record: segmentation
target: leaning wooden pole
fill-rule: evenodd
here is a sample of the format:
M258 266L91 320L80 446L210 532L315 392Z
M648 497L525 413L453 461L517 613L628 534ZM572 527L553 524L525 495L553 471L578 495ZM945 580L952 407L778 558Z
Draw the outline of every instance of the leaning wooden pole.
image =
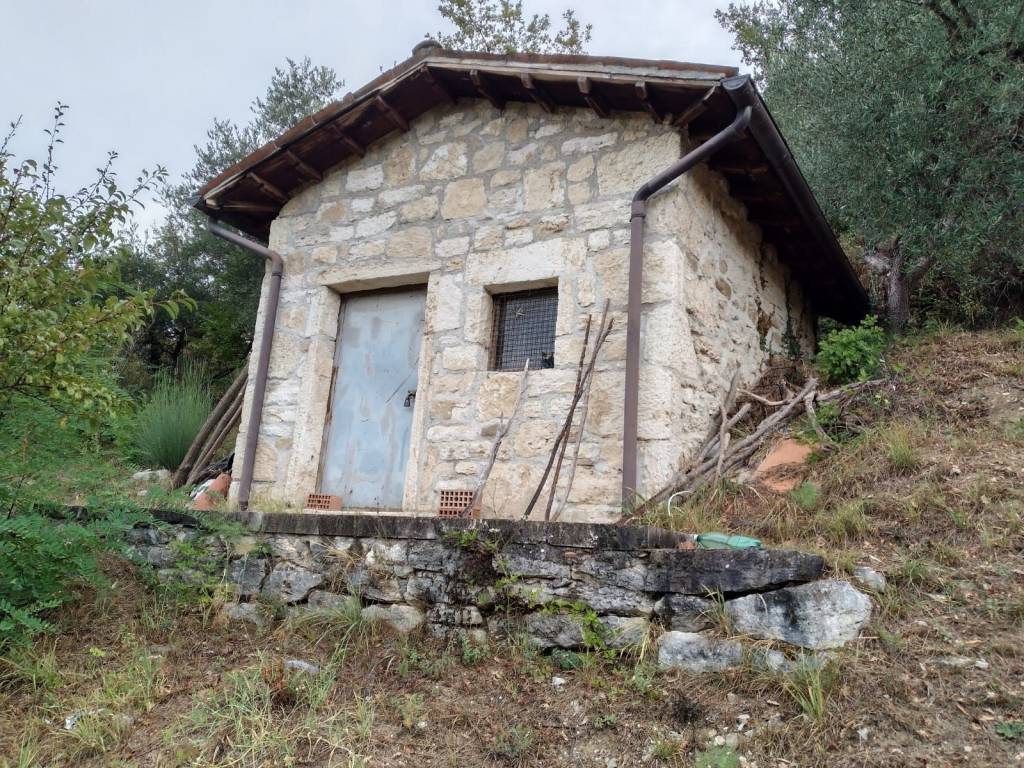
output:
M195 464L197 464L209 439L238 396L243 393L247 381L248 369L247 359L241 371L207 418L197 434L184 458L172 478L172 488L179 488L185 484Z

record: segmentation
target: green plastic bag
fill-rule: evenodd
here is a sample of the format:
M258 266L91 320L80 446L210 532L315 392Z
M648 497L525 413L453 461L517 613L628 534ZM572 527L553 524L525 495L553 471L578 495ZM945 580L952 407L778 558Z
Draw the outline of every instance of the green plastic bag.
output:
M735 549L758 548L762 547L761 541L750 537L738 535L731 535L714 532L701 534L696 537L697 547L703 549Z

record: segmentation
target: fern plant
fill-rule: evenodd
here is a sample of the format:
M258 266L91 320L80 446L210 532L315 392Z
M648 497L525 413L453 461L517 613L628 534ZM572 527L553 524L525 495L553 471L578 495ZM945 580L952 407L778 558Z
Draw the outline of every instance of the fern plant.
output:
M75 523L59 524L38 514L27 514L0 519L0 649L19 643L37 634L53 629L44 616L46 612L59 606L70 598L72 585L83 583L99 584L102 579L96 554L103 546L102 540L93 530Z

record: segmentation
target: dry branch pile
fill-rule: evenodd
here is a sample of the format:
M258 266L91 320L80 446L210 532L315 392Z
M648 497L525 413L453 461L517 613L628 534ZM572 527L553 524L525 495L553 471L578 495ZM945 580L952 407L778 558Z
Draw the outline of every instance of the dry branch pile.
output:
M880 379L854 383L825 392L820 391L817 378L809 378L797 392L788 392L784 399L772 400L748 391L737 392L735 375L732 385L721 401L719 412L709 436L691 461L675 475L667 486L647 501L649 505L659 504L675 494L691 496L710 482L715 482L726 474L744 464L776 433L796 417L806 414L809 422L824 447L830 446L832 441L819 424L815 404L842 403L851 400L857 393L880 386L886 380ZM765 407L767 414L748 435L732 442L731 431L749 415L754 401ZM739 397L747 399L729 416Z

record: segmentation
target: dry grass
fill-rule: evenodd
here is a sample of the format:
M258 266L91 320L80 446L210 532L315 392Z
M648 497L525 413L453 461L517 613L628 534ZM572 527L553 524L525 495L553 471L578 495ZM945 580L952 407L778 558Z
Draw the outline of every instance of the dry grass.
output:
M842 415L864 431L815 463L808 481L815 488L787 498L728 484L652 520L690 530L722 530L756 536L768 544L820 551L840 577L864 563L883 571L890 580L864 638L824 667L806 666L781 677L750 667L715 675L655 674L650 658L585 656L568 660L539 655L521 642L471 649L422 637L398 638L360 622L351 605L315 618L295 619L263 632L224 627L211 620L210 609L161 597L120 564L111 564L117 587L101 600L88 594L61 616L61 635L40 641L32 652L0 663L0 766L425 766L558 766L707 766L730 750L715 751L710 729L721 737L744 721L739 750L751 766L1008 766L1021 764L1024 743L1013 738L1024 711L1024 525L1024 440L1013 429L1020 420L1024 346L1007 334L946 335L904 344L890 357L902 370L902 385L865 411ZM316 675L288 671L282 663L292 657L318 664ZM83 714L73 731L64 730L64 717Z

